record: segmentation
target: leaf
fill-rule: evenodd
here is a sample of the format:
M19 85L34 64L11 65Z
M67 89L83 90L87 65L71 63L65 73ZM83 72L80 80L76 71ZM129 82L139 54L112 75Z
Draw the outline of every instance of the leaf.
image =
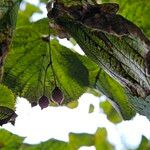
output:
M80 148L82 146L92 146L94 143L94 136L91 134L87 134L83 133L79 134L70 133L69 136L69 146L70 150L76 150Z
M114 146L109 143L108 144L107 137L107 132L105 128L98 128L95 135L95 144L96 150L114 150Z
M7 124L9 122L13 125L15 125L15 120L17 116L17 114L14 114L16 113L12 110L6 107L0 106L0 126L4 125L2 124Z
M118 123L122 121L122 119L120 115L118 113L112 106L109 102L110 101L104 101L106 102L102 102L101 101L100 106L103 110L104 112L107 116L108 120L109 120L114 123Z
M112 103L114 108L118 111L116 112L120 112L123 118L123 119L128 120L132 118L135 114L135 112L130 103L129 100L128 96L127 96L125 91L123 87L116 81L112 78L105 72L102 70L100 70L99 76L97 80L97 84L96 84L98 89L111 100Z
M31 102L37 102L40 97L44 94L46 96L50 99L51 97L51 93L55 86L55 79L56 78L58 86L62 90L65 95L65 99L63 104L76 100L86 91L88 86L94 83L97 71L93 70L97 68L93 64L95 63L88 62L88 59L84 56L80 56L80 55L65 47L60 45L57 40L51 41L52 59L52 63L53 67L51 67L50 63L49 42L42 39L48 33L47 28L47 22L46 18L38 21L27 26L19 27L16 29L16 33L13 40L12 49L9 54L5 64L4 83L17 95L26 98ZM53 70L56 77L53 75ZM46 73L46 79L44 78ZM45 88L45 94L43 92ZM84 60L84 62L81 61Z
M92 104L90 104L89 109L89 113L92 113L94 110L94 105Z
M67 104L68 109L69 108L72 109L77 108L79 103L77 102L79 101L73 101Z
M16 24L17 17L18 13L18 10L20 2L19 0L13 0L12 3L10 3L7 1L1 1L0 4L0 8L1 12L0 17L0 30L3 30L1 29L5 30L6 29L7 31L9 26L9 30L8 32L15 28ZM2 17L1 15L2 13Z
M93 94L94 96L98 97L102 96L101 95L100 91L96 90L98 89L88 88L87 93Z
M69 150L68 143L66 142L61 141L53 139L51 139L45 142L39 143L41 144L29 145L27 144L23 145L22 149L25 150L42 150L40 149L45 150L57 150L55 149L60 150Z
M0 84L0 106L6 107L11 109L14 110L15 108L15 97L11 90L9 89L4 85Z
M15 120L15 118L13 118L13 115L15 115L14 108L15 110L15 97L13 93L5 86L1 84L0 85L0 125L2 126L4 124L8 123L11 119L12 117L13 121L13 125Z
M136 111L140 114L146 116L150 121L150 108L149 110L150 106L150 95L145 98L141 98L134 96L127 92L126 92L129 98L129 100L132 105Z
M69 95L70 99L75 100L73 99L78 99L86 90L90 83L89 80L89 72L88 70L80 60L78 54L73 52L65 47L61 46L55 42L53 42L52 44L51 42L52 48L52 61L54 65L54 72L55 72L58 83L62 88L62 89L66 95ZM69 83L71 84L68 84Z
M0 82L2 81L3 73L3 67L4 61L6 57L9 50L10 42L11 44L12 35L16 25L18 9L19 7L20 1L14 0L11 1L11 2L4 0L6 1L0 1L0 65L1 63L0 68Z
M40 2L48 3L47 2L49 1L47 0L40 0Z
M105 129L101 128L99 128L95 134L79 133L81 134L71 133L69 135L69 142L65 142L56 140L55 139L51 139L45 142L43 142L40 144L34 145L30 145L24 144L22 148L24 150L41 150L42 147L42 150L61 150L76 150L83 146L95 146L97 150L113 150L113 146L109 143L108 144L107 137L106 133L107 134Z
M67 30L70 35L75 38L75 39L81 47L87 56L97 63L102 68L117 79L119 82L127 87L134 93L134 91L141 91L136 94L142 97L149 94L145 89L149 89L150 85L149 84L149 78L147 74L148 69L145 65L145 56L149 51L148 47L150 46L150 42L148 38L144 36L140 29L134 24L120 15L115 14L114 10L111 12L107 12L107 5L110 7L115 4L108 4L94 5L88 5L87 9L85 14L83 11L84 7L73 7L73 10L69 7L62 8L61 4L58 4L61 10L65 12L62 16L58 11L57 15L54 15L57 10L57 7L54 7L48 14L49 18L54 20L56 24L65 30ZM137 84L143 91L139 89L134 87L134 84ZM78 12L80 12L80 16L78 18ZM96 9L96 12L93 11ZM91 15L89 16L89 12Z
M43 84L45 74L45 70L49 62L47 44L43 41L42 40L40 31L34 30L34 25L30 25L32 26L27 26L19 28L16 31L13 42L12 49L9 54L6 61L5 65L4 82L13 92L17 94L16 95L25 97L31 101L37 101L43 94L43 88L44 82ZM52 88L47 87L48 86L50 86L50 80L46 79L48 84L46 86L46 93L48 96L46 97L50 97L50 89ZM49 72L46 74L50 74Z
M142 136L141 142L139 146L136 150L149 150L150 148L150 144L148 139L144 136Z
M3 150L18 150L22 144L22 143L24 139L25 138L20 137L9 132L3 129L1 129L0 132L0 149Z
M71 133L69 135L69 142L65 142L53 139L48 140L48 141L33 145L29 144L24 144L23 142L24 138L20 137L9 132L5 130L0 129L0 149L5 150L19 150L17 149L26 150L65 150L76 150L81 147L84 146L95 146L97 150L112 150L113 146L107 140L107 134L106 129L102 128L98 128L95 134L79 133L81 134Z
M131 0L127 2L126 0L102 0L102 2L114 2L118 3L120 7L120 11L119 12L125 17L136 24L137 25L144 31L144 33L150 37L150 36L149 25L150 27L149 18L150 14L149 9L150 5L149 0L143 0L145 1L138 0L134 1L136 0Z
M106 5L89 5L87 8L86 13L83 12L84 7L80 7L76 6L73 10L68 7L62 8L62 4L58 4L59 6L59 10L55 6L48 14L49 18L54 20L56 24L68 32L77 42L81 47L87 56L92 60L99 65L100 69L100 76L96 78L98 82L98 89L102 92L115 103L116 107L122 115L124 119L130 119L136 114L126 94L125 90L129 89L132 95L136 95L138 97L144 97L149 95L149 91L150 85L149 83L150 79L147 73L144 58L148 51L150 41L144 35L138 27L131 22L127 20L120 15L116 15L114 9L113 12L102 13L105 9ZM88 18L88 15L92 8L93 12ZM55 11L57 11L57 15L53 15ZM78 19L78 11L81 13ZM100 6L103 11L102 12L99 10ZM92 19L95 19L95 23L92 22ZM97 21L97 17L102 20ZM96 13L94 10L96 7ZM63 11L63 13L58 11ZM110 5L112 6L112 4L107 4Z
M70 133L69 136L69 141L70 149L72 150L76 150L82 146L95 146L96 150L112 150L114 149L113 145L110 144L107 140L107 132L105 128L98 128L95 134L94 135L92 134L88 134L82 133L78 134Z
M23 26L31 23L30 20L30 18L35 12L42 13L39 8L40 7L37 7L31 4L27 3L26 2L26 6L25 10L19 10L18 15L17 24L18 28L19 26Z
M149 10L150 6L149 0L142 1L138 0L136 1L132 0L128 3L124 1L125 2L121 2L121 0L117 0L121 5L121 14L136 24L142 29L143 29L144 33L146 33L150 38L150 34L149 27L150 26L149 19L150 14Z

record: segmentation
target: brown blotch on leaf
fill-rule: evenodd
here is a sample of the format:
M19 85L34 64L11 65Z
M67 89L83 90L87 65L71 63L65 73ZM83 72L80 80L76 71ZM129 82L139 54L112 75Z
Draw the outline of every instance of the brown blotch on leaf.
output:
M50 19L54 18L54 20L61 16L67 15L71 18L72 18L76 21L91 28L96 30L103 31L107 32L111 34L115 34L117 36L125 36L123 35L134 36L140 38L146 45L150 46L150 42L148 38L144 35L140 28L122 16L118 14L116 14L119 9L119 5L115 3L110 3L98 4L92 5L88 4L85 6L83 5L82 7L81 5L77 6L73 6L67 7L60 3L54 3L53 7L48 8L49 6L48 4L47 6L48 12L48 16Z

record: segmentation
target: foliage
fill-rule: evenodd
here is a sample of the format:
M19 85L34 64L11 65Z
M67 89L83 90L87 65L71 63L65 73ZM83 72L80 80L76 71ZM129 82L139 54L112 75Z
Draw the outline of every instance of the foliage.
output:
M146 137L142 136L141 142L139 146L136 150L148 150L150 148L150 144L148 139Z
M130 20L140 27L144 32L145 33L149 36L150 36L149 26L150 26L149 20L150 12L148 10L150 6L149 0L143 0L145 1L137 0L138 1L132 0L128 1L122 0L101 0L104 2L114 2L118 3L120 7L119 12L120 13L128 19Z
M145 93L138 87L136 92L131 88L135 82L146 89L149 88L150 78L145 73L144 54L147 49L142 40L145 40L139 29L131 23L131 24L125 19L121 23L117 20L110 20L117 23L115 24L111 24L110 28L104 27L100 30L96 28L97 23L103 16L94 20L91 16L93 12L86 15L86 11L80 11L80 8L87 6L84 0L72 1L74 0L57 0L65 5L63 8L71 6L71 14L67 8L68 14L60 18L52 19L44 18L35 22L31 22L30 19L35 12L42 13L39 8L30 4L26 3L26 9L18 12L18 10L21 0L2 0L0 3L0 87L0 125L10 122L14 124L16 115L15 112L15 104L17 96L23 97L27 99L32 103L38 103L41 96L45 95L49 99L50 105L57 106L51 100L52 91L57 85L65 97L62 104L72 108L78 105L77 99L85 92L90 92L97 95L95 88L103 94L107 96L108 101L100 104L109 120L116 124L122 120L129 120L134 116L136 112L146 116L150 120L150 96L142 97ZM12 134L7 131L0 130L0 149L5 150L15 149L29 150L40 149L45 150L50 149L71 150L75 150L83 146L95 146L97 150L111 150L115 148L107 141L107 133L105 129L98 129L95 134L87 134L83 133L79 134L69 133L69 142L65 142L52 139L37 145L22 144L24 138ZM124 0L103 0L103 2L116 2L120 5L119 13L139 26L147 36L150 36L149 26L150 26L149 18L150 14L149 10L150 4L148 0L143 1L139 0L131 0L128 2ZM73 50L61 45L57 39L60 34L64 37L66 36L71 42L75 39L76 41L85 52L87 56L81 56ZM118 5L114 4L109 4L110 8L106 4L99 6L99 10L115 15L118 9ZM138 150L149 149L149 141L143 136ZM128 29L132 28L130 35L122 36L126 32L121 28L123 24ZM122 82L125 78L132 85L127 88ZM80 16L79 20L72 19L76 13ZM92 113L94 109L93 105L90 105L89 113ZM95 0L88 0L88 4L95 4ZM66 29L64 34L64 29L60 28L59 23ZM86 18L88 18L87 22L81 22ZM47 3L47 0L41 0L41 2ZM113 29L116 24L120 27ZM94 24L90 22L91 18L93 22L96 20ZM107 30L112 28L113 32ZM49 38L50 33L53 40ZM78 12L75 11L78 7ZM51 25L55 22L54 26ZM109 100L112 105L108 102Z
M113 106L123 117L124 119L128 119L133 118L131 117L135 115L135 112L130 104L128 100L129 100L123 88L119 83L118 85L118 82L111 78L107 73L102 70L101 71L99 75L98 80L96 84L98 89L105 95L110 99ZM111 112L111 108L110 106L110 110ZM107 102L106 106L108 104ZM108 105L107 107L109 107Z
M4 85L1 82L2 82L3 72L3 66L5 58L9 50L9 45L11 41L12 37L13 31L15 28L17 18L19 3L20 5L20 1L14 0L10 3L7 1L5 0L0 2L0 81L1 85L0 83L0 125L2 125L6 123L12 118L15 113L14 114L15 104L15 98L14 93L12 93L10 89L9 89ZM14 5L11 5L12 4Z
M51 139L45 142L43 142L39 144L31 145L22 143L24 139L25 138L20 137L9 132L5 130L0 129L0 149L3 150L10 150L8 149L15 150L20 150L18 149L25 150L57 150L76 150L81 147L84 146L95 146L97 150L113 150L113 145L110 144L107 140L107 133L105 129L103 128L99 128L96 132L95 134L90 134L82 133L78 134L72 133L69 134L69 142L65 142L56 140L55 139Z
M111 104L110 103L112 102L106 101L105 102L101 102L100 105L100 106L103 110L104 112L107 116L108 120L109 120L114 123L118 123L122 121L122 118L121 117Z
M45 33L45 29L47 25L46 20L44 19L37 22L27 26L23 27L17 28L12 47L12 50L7 57L5 65L4 82L17 95L27 98L30 102L37 101L44 93L50 100L51 96L51 92L54 87L54 80L53 69L55 74L58 84L61 88L66 96L65 103L68 101L70 102L79 98L80 95L86 91L86 89L91 83L96 75L97 71L97 66L93 63L86 60L87 58L71 51L67 48L60 45L57 40L51 41L52 56L50 56L49 51L49 44L42 39L42 37ZM91 72L84 64L89 65L87 64L92 64ZM50 57L52 57L53 67L49 66ZM80 62L82 58L85 62ZM46 73L46 79L44 78ZM90 75L92 72L92 76ZM45 92L44 90L45 85Z
M113 4L107 4L92 6L94 5L87 5L86 13L83 11L84 7L77 6L69 7L65 7L59 2L48 14L49 18L54 20L54 22L60 27L58 28L63 28L62 32L65 30L73 37L81 47L87 56L95 62L110 75L119 81L124 86L123 91L126 96L122 99L128 99L129 102L132 95L136 95L140 100L140 97L146 98L149 94L149 83L150 79L148 74L146 70L150 70L146 66L145 56L150 51L147 48L150 44L149 40L146 38L138 27L121 16L116 14L119 5ZM126 115L128 114L121 110L121 103L124 101L119 101L119 99L111 96L110 97L116 104L121 113ZM101 89L99 88L100 91L104 89L107 90L110 85L100 84ZM130 90L130 97L124 92ZM108 95L110 93L108 89L107 93L105 90L105 95ZM148 114L144 113L144 115L148 117ZM95 14L94 9L96 9ZM88 16L91 12L92 14ZM118 24L116 26L115 22ZM134 103L132 103L134 108ZM130 115L132 113L128 112ZM132 105L130 106L131 110Z
M0 149L3 150L9 150L9 149L13 150L17 150L21 147L20 146L22 143L24 139L25 138L20 137L9 132L5 130L1 129L0 132Z
M51 139L45 142L40 142L42 143L32 145L30 144L23 143L23 142L25 138L23 137L18 136L7 131L3 129L0 129L0 149L3 150L26 150L57 150L55 149L62 150L76 150L83 146L95 146L96 150L113 150L114 148L114 146L108 142L107 137L107 132L105 128L98 128L95 134L79 133L70 133L69 136L69 142L60 141L55 139ZM146 137L142 136L141 142L137 148L135 149L138 150L148 150L150 145L149 146L149 141Z

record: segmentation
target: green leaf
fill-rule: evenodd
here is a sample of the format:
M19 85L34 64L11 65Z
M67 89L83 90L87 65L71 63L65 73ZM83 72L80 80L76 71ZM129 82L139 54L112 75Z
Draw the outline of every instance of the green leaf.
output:
M150 14L149 10L150 6L149 0L143 0L145 1L137 0L132 0L129 2L118 0L116 1L119 2L121 6L120 5L121 9L121 14L136 24L142 29L143 29L144 33L146 33L150 38L150 33L149 28L150 24L149 20Z
M94 111L94 105L92 104L90 104L89 109L89 113L95 112Z
M114 123L118 123L122 121L122 119L120 115L118 113L112 106L109 102L110 101L104 101L106 102L102 102L101 101L100 106L103 110L104 112L107 116L108 120L109 120Z
M88 27L82 23L77 22L77 21L66 14L65 14L53 19L56 23L68 31L72 37L74 37L85 53L89 58L95 62L101 67L100 72L98 77L97 75L97 88L110 99L115 103L116 108L121 114L125 120L129 120L135 115L135 111L129 101L125 91L126 87L133 89L127 86L134 84L134 86L135 81L140 84L144 87L149 85L149 78L143 74L144 67L143 63L143 58L139 55L138 51L140 51L142 47L138 47L136 52L134 46L130 46L125 41L130 39L128 36L123 36L119 37L114 34L104 32L95 30L91 27L92 28ZM110 43L106 41L110 38ZM133 29L136 28L133 24ZM130 44L133 42L131 39ZM144 53L146 50L144 48ZM126 19L123 20L126 22ZM133 55L133 58L130 56ZM141 82L139 81L144 80Z
M4 0L5 1L0 1L0 65L1 63L0 68L0 82L2 81L3 73L3 66L4 60L6 57L9 50L9 46L11 42L13 32L15 28L17 19L18 10L20 2L16 0L12 0L11 2Z
M15 112L13 110L6 107L0 106L0 126L1 126L8 123L8 122L12 123L13 126L15 124L15 120L17 116L17 114L15 114Z
M70 150L76 150L82 146L95 146L96 150L112 150L114 149L113 145L110 144L107 140L107 132L105 128L98 128L95 134L94 135L92 134L87 134L83 133L79 134L70 133L69 136L69 140Z
M45 74L45 70L49 62L49 58L48 54L49 54L47 47L48 47L45 41L42 40L41 34L38 30L34 30L34 25L30 25L32 26L27 26L18 28L14 37L12 48L6 60L5 67L4 79L3 79L5 84L15 93L19 96L22 96L32 101L35 101L42 96L43 92L43 87L44 83L43 82ZM45 83L49 83L46 86L46 93L49 97L50 90L48 86L50 85L50 79L46 79L49 80Z
M20 137L9 132L5 130L0 130L0 149L5 150L19 150L17 149L26 150L76 150L83 146L95 146L96 148L96 150L113 150L114 148L107 140L107 134L106 129L102 128L98 128L95 134L79 133L81 134L70 133L69 136L69 142L65 142L53 139L48 140L48 141L33 145L27 144L22 143L24 139L25 138Z
M64 104L73 101L77 100L87 89L90 85L94 84L96 75L98 70L96 65L90 61L84 56L80 56L80 55L65 47L60 45L57 40L51 41L52 58L52 62L53 70L50 63L49 43L42 38L48 33L47 29L48 25L48 19L43 19L38 21L27 26L19 27L16 29L16 33L13 40L12 49L7 57L5 65L4 82L16 95L26 98L31 102L36 102L44 93L50 100L51 96L51 92L54 88L54 80L56 78L58 85L65 95L65 99ZM45 94L44 91L44 80L45 82ZM56 77L54 79L53 72L53 71ZM45 73L46 75L46 81L45 78Z
M14 114L15 104L15 97L11 90L9 89L5 86L1 84L0 85L0 125L6 124L11 119L15 113Z
M39 144L31 145L25 144L22 146L22 150L69 150L69 147L67 142L60 141L53 139L51 139L45 142L43 142Z
M123 118L123 119L128 120L132 118L135 114L135 112L131 105L124 89L119 83L112 78L105 72L102 69L99 74L99 76L97 82L97 88L112 101L114 108L118 111L116 112L120 112Z
M92 146L94 143L94 136L91 134L87 134L83 133L79 134L71 133L69 135L69 142L70 150L76 150L80 148L82 146Z
M88 88L87 93L93 94L94 96L99 97L101 96L100 90L99 92L97 89L90 87L92 88Z
M9 89L4 85L0 84L0 106L6 107L14 110L15 108L15 97L11 90Z
M37 7L31 4L27 3L26 6L25 10L20 10L18 13L17 26L20 27L18 26L22 26L32 23L30 21L30 17L36 12L41 13L40 9L38 8L40 7Z
M120 11L119 12L125 17L136 24L137 25L142 29L143 29L144 33L150 37L150 32L149 28L150 24L149 19L150 14L149 10L150 6L149 0L143 0L145 1L138 0L134 1L136 0L125 1L127 0L102 0L102 2L114 2L118 3L120 7Z
M40 0L40 2L48 3L49 0Z
M150 148L150 144L148 139L144 136L142 136L141 142L139 146L136 150L149 150Z
M8 31L9 33L13 29L15 29L17 18L18 14L18 10L20 3L20 1L18 0L12 0L12 1L10 4L8 1L4 0L5 1L0 1L0 13L1 11L0 18L0 32L3 28L3 30L7 30L9 29L9 31Z
M72 109L77 108L79 103L77 102L79 101L73 101L69 103L68 102L67 107Z
M22 143L24 139L25 138L20 137L9 132L5 130L1 129L0 132L0 149L3 150L18 150L22 144Z
M107 132L105 128L98 128L95 135L95 144L96 150L114 150L114 146L109 143L108 144L107 137Z
M142 98L131 95L130 93L126 92L129 98L129 100L132 105L136 111L140 114L146 116L150 121L150 108L149 110L150 106L150 95L145 98Z
M75 53L67 48L58 44L58 43L54 41L55 42L51 43L52 47L52 60L54 67L54 71L56 75L57 80L65 94L68 95L71 100L78 99L86 90L90 83L89 82L89 72L88 70L81 61L80 62L79 55L76 53Z

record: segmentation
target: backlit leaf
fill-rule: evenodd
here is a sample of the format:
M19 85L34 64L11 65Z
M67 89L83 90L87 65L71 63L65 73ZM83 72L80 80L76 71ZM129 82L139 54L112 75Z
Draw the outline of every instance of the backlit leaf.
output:
M1 129L0 130L0 149L3 150L18 150L21 146L24 139L23 137L20 137L9 132L5 130Z
M122 121L122 119L120 115L118 113L109 102L110 101L104 101L106 102L101 102L100 105L101 109L102 108L108 119L109 120L114 123L118 123Z

